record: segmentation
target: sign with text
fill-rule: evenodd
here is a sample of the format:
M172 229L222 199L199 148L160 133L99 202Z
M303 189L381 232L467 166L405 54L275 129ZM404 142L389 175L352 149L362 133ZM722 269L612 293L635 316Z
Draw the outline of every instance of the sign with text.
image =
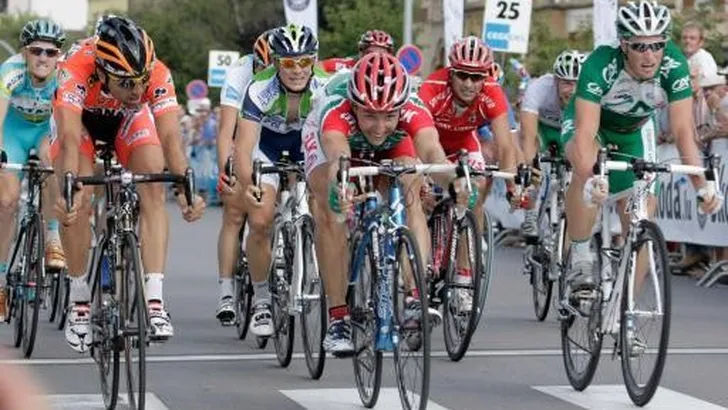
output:
M486 2L482 38L493 50L502 52L523 54L527 53L531 20L532 4L532 0L498 0Z
M223 86L226 75L231 66L239 59L240 55L239 51L233 51L209 50L208 69L207 85L211 87L217 87L219 88Z

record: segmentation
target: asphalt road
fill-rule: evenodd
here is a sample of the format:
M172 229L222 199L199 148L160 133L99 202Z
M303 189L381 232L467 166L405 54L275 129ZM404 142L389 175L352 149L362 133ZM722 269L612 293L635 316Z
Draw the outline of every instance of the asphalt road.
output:
M288 369L279 368L273 355L272 344L264 351L257 349L251 339L238 341L234 328L222 328L213 317L217 300L216 244L221 215L220 208L209 209L203 220L193 224L184 224L176 208L170 207L172 218L168 272L165 281L165 298L169 306L176 332L175 338L164 345L156 345L149 352L148 374L149 408L153 410L244 409L362 409L355 389L351 360L327 359L324 375L319 381L309 380L305 364L298 353ZM633 408L623 386L619 361L604 353L592 386L582 393L575 392L569 387L562 364L558 323L552 313L543 324L536 321L532 312L530 290L526 278L521 275L520 249L499 249L496 253L496 267L484 320L474 338L468 355L459 363L452 363L446 358L441 327L434 333L430 409L517 409L522 410L625 409ZM673 277L673 310L670 352L660 390L647 408L693 410L728 408L728 288L721 286L710 289L697 288L691 279ZM56 409L101 409L96 368L87 356L75 354L66 345L62 334L47 322L47 312L41 312L42 319L35 351L31 360L20 360L20 353L11 347L12 329L7 326L0 327L0 344L7 352L5 361L21 362L27 366L49 396ZM377 409L400 408L392 373L391 361L385 360L385 387Z

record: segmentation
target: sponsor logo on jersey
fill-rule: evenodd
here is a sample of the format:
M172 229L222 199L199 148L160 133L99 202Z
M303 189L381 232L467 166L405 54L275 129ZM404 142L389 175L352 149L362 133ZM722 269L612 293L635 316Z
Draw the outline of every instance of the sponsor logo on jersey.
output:
M671 57L666 55L664 57L660 68L661 74L663 77L667 78L671 70L680 67L682 64Z
M602 71L602 76L604 80L608 85L613 83L617 79L619 72L616 59L613 59Z
M80 96L74 93L70 92L64 92L62 96L62 101L63 101L72 105L79 106L81 106L83 101L82 100Z
M273 80L267 82L262 90L258 92L253 96L253 100L257 102L261 110L265 110L271 105L272 101L276 99L280 94L278 85L277 80ZM255 90L261 88L255 87L254 89L252 86L249 92L255 92Z
M410 109L403 109L400 115L400 121L402 121L409 124L412 120L418 113L416 110Z
M574 130L574 121L571 119L567 119L562 122L561 131L561 135L566 135Z
M689 88L690 88L690 79L688 75L677 80L672 83L671 90L674 92L678 92L683 91Z
M600 97L603 95L603 90L599 84L593 82L589 82L587 85L587 91L590 93Z
M144 138L149 137L150 133L149 129L145 128L141 130L139 130L130 135L127 134L124 139L124 140L127 145L131 145L135 142ZM131 123L131 121L128 122Z

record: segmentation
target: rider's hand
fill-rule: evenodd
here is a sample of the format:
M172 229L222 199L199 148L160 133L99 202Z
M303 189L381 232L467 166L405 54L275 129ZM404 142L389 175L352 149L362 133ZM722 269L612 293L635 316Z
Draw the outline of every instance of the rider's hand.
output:
M524 189L520 185L512 184L507 184L507 188L506 199L508 201L511 212L515 210L528 207L528 199L524 195Z
M329 208L336 214L343 215L347 215L352 211L354 202L355 185L352 183L347 184L347 189L343 192L342 192L340 183L334 181L329 184Z
M539 168L533 167L531 169L531 178L530 182L532 187L539 187L542 181L542 172Z
M437 197L433 188L430 181L426 181L421 188L420 194L420 198L422 205L424 209L427 214L431 213L437 203Z
M595 176L588 179L587 180L584 187L583 198L585 203L589 206L600 205L605 202L608 196L609 192L608 179L597 176Z
M708 183L697 192L699 206L701 211L706 214L711 215L717 212L721 209L724 199L723 195L715 189L714 183Z
M471 191L468 191L465 178L458 178L449 184L449 190L450 196L455 200L458 205L472 209L474 208L478 195L478 191L476 186L473 186Z
M75 224L78 218L78 211L80 207L83 196L82 184L79 181L75 186L73 196L73 205L70 211L68 209L66 199L63 194L58 195L54 208L54 210L59 221L65 226L69 226Z
M182 212L183 218L188 222L192 222L197 220L201 218L203 214L206 207L205 201L200 195L196 194L193 195L193 206L189 206L186 199L185 194L180 193L175 196L175 198Z
M229 196L238 191L239 187L237 183L237 177L233 175L234 176L229 176L224 173L219 173L217 185L217 189L218 193L222 196Z
M261 208L263 205L262 200L263 190L255 185L251 183L252 184L248 184L245 193L245 197L246 205L255 208Z

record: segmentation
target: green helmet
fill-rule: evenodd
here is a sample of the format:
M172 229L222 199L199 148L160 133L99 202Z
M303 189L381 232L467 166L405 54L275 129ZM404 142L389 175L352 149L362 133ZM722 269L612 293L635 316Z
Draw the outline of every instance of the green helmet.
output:
M268 40L272 55L276 57L294 57L304 55L316 55L318 52L319 44L315 34L309 27L295 24L290 25L277 28L269 32Z
M60 25L50 20L40 19L38 20L33 20L25 24L25 25L21 31L20 38L21 45L24 47L35 41L48 41L61 48L65 42L66 36Z
M617 30L619 38L628 39L635 36L661 36L667 39L670 35L671 29L671 14L668 8L653 1L641 0L638 3L630 2L618 9L617 26Z

